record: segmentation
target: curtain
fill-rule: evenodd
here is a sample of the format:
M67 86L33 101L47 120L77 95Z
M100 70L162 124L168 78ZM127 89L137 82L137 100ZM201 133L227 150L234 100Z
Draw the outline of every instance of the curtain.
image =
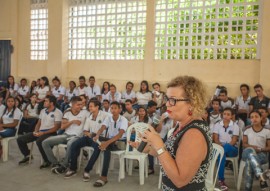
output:
M9 40L0 40L0 82L0 86L2 85L3 81L6 81L8 76L10 75L11 63L11 41Z

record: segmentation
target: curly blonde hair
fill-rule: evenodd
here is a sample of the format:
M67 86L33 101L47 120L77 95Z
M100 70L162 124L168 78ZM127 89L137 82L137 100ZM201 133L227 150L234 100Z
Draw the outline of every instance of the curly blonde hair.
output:
M200 118L205 111L205 107L207 106L208 100L207 92L204 84L203 83L203 82L196 78L191 76L178 76L170 81L167 86L167 88L174 87L182 87L185 93L184 97L188 99L189 99L190 104L192 107L193 115Z

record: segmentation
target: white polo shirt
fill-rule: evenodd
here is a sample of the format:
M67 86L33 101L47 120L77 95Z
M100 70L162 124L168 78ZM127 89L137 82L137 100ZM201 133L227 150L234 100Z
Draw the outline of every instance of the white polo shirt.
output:
M135 98L136 97L136 93L133 91L131 91L128 95L127 91L123 91L122 94L122 99L125 100L130 99L131 100Z
M101 102L103 102L103 100L109 100L110 91L109 90L106 94L104 93L101 94L102 97Z
M249 145L253 145L261 148L265 148L266 146L267 140L269 140L270 138L270 130L265 128L262 128L262 130L258 132L256 132L253 128L252 126L251 128L247 129L244 133L244 137L245 135L248 139L248 143Z
M19 85L15 83L13 87L14 88L8 87L9 93L10 91L10 96L11 96L15 97L16 95L15 96L15 91L18 92L19 86Z
M111 92L109 95L109 101L110 103L114 101L120 102L121 98L121 93L119 92L115 92L114 99L112 97Z
M48 109L46 108L44 109L42 109L40 113L39 118L41 121L40 131L46 131L54 127L55 126L55 122L61 122L62 120L63 115L61 111L60 110L56 108L52 111L48 113Z
M37 94L38 92L38 98L40 99L44 99L46 97L47 93L50 89L49 86L44 86L44 88L38 87L36 91Z
M167 119L166 123L164 124L163 122L162 127L162 128L159 134L162 139L164 139L168 133L171 128L172 130L173 126L173 120L171 119Z
M67 97L68 101L70 101L72 97L77 96L79 96L79 92L77 88L74 88L72 92L70 89L67 89L65 96Z
M221 121L215 124L214 127L213 133L218 134L219 138L219 141L222 143L230 143L232 139L233 136L239 136L239 132L240 130L238 126L231 120L228 127L226 128L224 128L224 124L223 121Z
M91 133L97 133L97 131L101 128L103 123L108 116L108 113L103 111L99 111L97 116L95 120L93 118L93 114L89 115L91 116L87 118L84 125L84 129L82 130L87 131ZM103 136L105 135L105 131L100 135Z
M221 106L223 109L228 108L232 108L233 104L231 100L229 98L226 102L222 101L221 102Z
M134 108L130 114L127 110L123 115L129 122L131 119L131 118L135 117L136 113L136 110L135 111Z
M74 115L71 110L71 109L67 111L64 114L63 119L65 119L69 122L73 120L77 120L81 121L81 124L79 125L75 124L71 124L68 128L65 129L65 133L69 135L82 136L83 131L83 127L86 119L85 113L81 110L77 115Z
M64 89L66 88L60 85L59 88L56 89L56 87L53 87L52 90L52 94L57 98L59 98L60 95L64 95L63 96L65 95L65 91L67 91Z
M38 104L36 103L34 107L33 108L32 110L31 104L28 104L27 108L26 106L26 109L28 113L28 115L30 115L32 117L38 118L39 117L38 112Z
M25 87L20 87L18 90L18 94L24 96L26 96L29 91L29 87L27 86L23 86Z
M238 98L237 96L235 103L238 107L238 109L244 109L248 111L249 111L249 103L251 99L251 96L248 97L246 101L243 100L243 96L239 96Z
M111 114L110 108L110 106L108 111L104 110L106 109L104 108L101 110L107 113L110 114Z
M87 93L86 94L88 97L90 99L97 96L101 95L100 87L98 85L94 85L94 87L93 88L89 86L87 87L86 91Z
M82 88L81 89L79 85L78 88L77 88L80 96L81 95L86 95L87 97L87 86L85 86Z
M220 121L222 120L221 114L214 114L210 113L209 120L210 118L210 124L209 125L211 133L213 133L213 129L215 124Z
M134 116L136 117L131 118L130 123L132 124L140 122L139 120L139 116ZM152 120L149 116L148 119L148 124L152 124Z
M113 116L108 116L105 120L102 125L104 125L106 126L108 130L107 135L108 138L112 138L116 136L122 128L122 131L123 129L125 133L123 134L122 138L126 138L126 131L128 127L128 122L126 118L120 115L119 116L119 117L116 122L113 120Z
M5 109L5 105L1 104L0 107L0 118L1 118L3 114Z
M138 105L147 105L150 100L152 100L152 94L151 92L147 92L143 94L144 93L138 92L137 91L136 96Z
M7 109L6 111L2 116L3 125L4 124L9 124L14 122L14 120L20 120L20 119L22 115L22 113L20 109L16 108L15 107L14 113L13 111L13 108L9 113ZM12 116L12 111L13 112L13 114Z

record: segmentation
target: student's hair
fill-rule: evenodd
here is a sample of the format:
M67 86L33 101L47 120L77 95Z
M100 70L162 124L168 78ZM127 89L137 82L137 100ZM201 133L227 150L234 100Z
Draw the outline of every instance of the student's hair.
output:
M110 106L115 105L120 109L120 103L116 101L112 101L114 102L111 102Z
M95 80L95 77L94 76L90 76L89 79L90 80L91 79Z
M57 99L55 96L51 95L47 95L45 98L49 100L50 103L53 103L54 107L55 105L56 107Z
M89 108L90 103L93 103L96 108L98 106L100 111L101 107L101 102L97 99L92 99L89 101L88 108Z
M255 89L259 88L263 90L263 88L261 84L257 84L254 86L254 90Z
M75 96L73 97L72 97L70 101L71 103L75 103L79 101L83 101L82 100L79 96Z
M217 98L216 98L212 100L211 103L212 105L214 102L218 102L220 106L221 104L221 100Z
M225 89L221 89L221 90L219 94L224 93L227 97L227 90Z
M3 93L0 93L0 98L3 98L4 100L4 96Z
M104 98L103 103L105 102L110 103L109 100L105 99Z
M132 88L134 87L134 83L133 83L130 81L129 80L126 84L126 89L129 84L133 87Z
M101 92L103 94L105 90L104 85L107 84L108 86L108 91L110 91L110 83L108 81L104 81L106 82L103 82L103 84Z
M59 81L57 82L61 83L60 79L56 76L51 80L54 81Z
M73 83L74 87L76 87L77 86L75 81L69 81L69 83Z
M128 102L132 104L132 100L131 99L128 99L126 100L125 101L126 104Z
M35 109L34 108L35 105L32 105L31 99L26 107L26 109L29 104L31 108L31 109ZM33 93L29 95L31 96L28 98L32 98L32 97L37 95ZM37 102L36 101L36 103L37 103Z
M24 81L27 83L27 82L26 78L22 78L20 81L21 84L23 80Z
M160 88L160 84L157 82L153 84L152 83L152 87L153 89L155 85L158 85Z
M14 76L10 75L9 75L7 79L7 86L8 90L9 88L14 89L15 81ZM13 84L10 84L8 79L11 78L13 79Z
M45 76L44 76L40 78L44 81L45 81L44 87L45 86L49 86L49 81L47 77Z
M140 109L143 109L145 112L144 120L143 121L144 123L148 123L149 119L147 111L145 107L141 106L138 108L138 113Z
M83 80L86 81L86 78L84 76L80 76L79 79L79 80Z
M80 96L85 97L83 98L87 100L87 96L85 94L82 94L78 96L80 97L82 97Z
M111 84L110 87L114 87L115 89L116 90L117 90L116 86L113 84Z
M144 80L142 82L141 80L140 88L140 92L142 92L142 87L141 89L142 84L145 84L146 86L146 92L149 92L149 86L148 81Z
M230 111L231 115L234 115L234 110L232 108L228 107L224 109L223 108L223 113L226 111Z
M267 107L259 107L258 110L264 110L267 114L268 112L268 111Z
M256 110L252 110L249 114L249 118L250 118L252 113L257 113L261 118L262 116L262 115L257 108Z
M11 96L9 96L6 100L6 104L9 99L13 99L14 103L14 105L12 109L13 109L10 115L12 118L14 116L15 108L16 110L15 98ZM3 116L6 112L8 110L8 106L6 105L5 109L2 115Z
M249 92L250 88L247 84L242 84L240 85L240 89L243 87L245 87Z
M155 101L151 100L148 102L147 108L150 108L154 106L157 106L157 103Z
M21 109L22 103L23 102L19 99L18 95L15 99L15 101L18 101L18 105L17 108L20 109ZM15 104L16 106L16 103Z

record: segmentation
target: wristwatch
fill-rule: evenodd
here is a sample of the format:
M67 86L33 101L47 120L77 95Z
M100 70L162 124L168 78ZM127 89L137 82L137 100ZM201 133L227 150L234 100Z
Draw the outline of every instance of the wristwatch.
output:
M166 147L164 146L159 149L157 151L158 156L159 156L165 152L166 151L167 151Z

